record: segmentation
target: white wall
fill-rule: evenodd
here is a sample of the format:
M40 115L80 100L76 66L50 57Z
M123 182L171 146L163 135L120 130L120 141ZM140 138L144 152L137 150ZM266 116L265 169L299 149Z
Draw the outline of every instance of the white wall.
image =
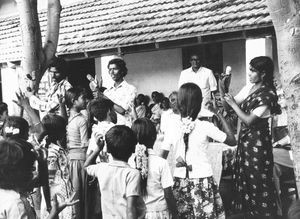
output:
M128 74L125 79L137 87L138 93L142 93L150 96L152 92L156 90L164 93L167 97L173 90L177 90L177 85L180 73L182 70L182 53L180 48L176 49L173 49L157 51L139 53L131 54L126 54L123 59L126 61L128 69Z
M2 89L2 96L3 102L7 103L8 105L8 109L9 115L19 115L20 109L12 100L16 100L16 91L17 93L21 87L22 89L22 84L20 84L20 77L21 69L22 68L18 67L16 69L12 68L3 68L1 69Z

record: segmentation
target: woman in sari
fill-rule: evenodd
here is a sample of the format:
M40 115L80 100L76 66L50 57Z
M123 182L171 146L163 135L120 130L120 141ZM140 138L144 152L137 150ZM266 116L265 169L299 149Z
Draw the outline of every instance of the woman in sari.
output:
M234 110L241 121L241 126L238 138L238 145L236 157L236 161L233 175L235 198L233 202L233 210L237 213L241 213L246 218L271 218L276 215L275 192L274 185L272 181L273 175L273 159L271 138L268 121L272 114L277 114L281 112L280 107L277 103L278 99L273 82L273 74L274 68L273 61L268 57L262 56L254 58L250 61L249 78L251 84L246 86L239 92L237 96L233 97L229 94L225 94L223 98Z

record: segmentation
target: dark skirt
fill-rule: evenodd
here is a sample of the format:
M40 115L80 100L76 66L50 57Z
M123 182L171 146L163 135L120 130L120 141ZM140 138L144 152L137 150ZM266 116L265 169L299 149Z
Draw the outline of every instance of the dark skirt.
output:
M222 201L218 189L218 187L212 176L211 177L203 178L190 179L186 178L176 178L175 176L173 191L177 206L179 214L179 218L184 219L214 219L225 218L225 214Z
M246 128L244 124L240 133L233 176L234 186L234 195L233 208L235 213L242 213L246 216L258 216L270 217L276 215L275 187L273 181L273 159L271 139L267 125L263 128L257 129Z

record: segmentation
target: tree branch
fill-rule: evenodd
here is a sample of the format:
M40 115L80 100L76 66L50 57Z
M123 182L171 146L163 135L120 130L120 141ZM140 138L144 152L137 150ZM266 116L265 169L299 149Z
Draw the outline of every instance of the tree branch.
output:
M59 34L60 20L60 16L62 8L60 2L60 0L48 0L48 6L47 19L48 17L47 24L47 31L46 36L45 43L43 48L45 56L45 62L43 67L47 69L54 55L55 55L58 43Z

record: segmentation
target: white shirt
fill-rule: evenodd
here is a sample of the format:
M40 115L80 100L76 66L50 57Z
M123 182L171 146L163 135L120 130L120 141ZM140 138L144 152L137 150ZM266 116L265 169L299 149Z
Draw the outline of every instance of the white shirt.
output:
M195 126L189 135L189 144L187 152L185 157L185 146L183 138L183 132L181 126L181 121L173 120L173 124L169 125L165 135L164 142L161 149L169 151L171 147L176 147L175 160L179 157L183 158L184 161L186 156L186 161L187 165L192 165L192 171L189 171L189 178L200 178L209 177L213 175L211 164L207 157L208 137L223 143L226 139L227 135L211 123L206 121L201 121L197 119L195 122ZM174 173L174 177L185 178L186 174L186 167L176 167Z
M128 163L121 161L113 161L109 163L101 163L93 165L87 167L87 174L93 176L97 177L99 184L101 195L101 203L103 218L107 219L116 218L126 218L127 198L131 196L141 196L140 185L140 181L141 179L139 171L129 166Z
M196 73L192 70L192 66L191 68L186 69L181 72L178 84L178 88L179 87L185 83L194 83L200 87L202 92L203 99L202 103L202 107L204 107L207 102L207 101L211 100L211 91L216 91L217 89L217 83L212 71L209 69L204 67L200 67Z
M169 119L171 115L172 114L174 113L172 109L169 109L165 111L162 111L161 115L160 128L161 132L163 132L164 133L166 129L168 122Z
M148 149L149 158L148 159L148 167L147 190L147 196L144 197L144 199L148 213L150 211L163 211L168 209L167 203L164 196L164 189L168 188L173 186L173 178L171 174L170 169L166 160L156 155L152 149Z
M104 91L104 95L108 97L111 100L118 105L119 105L127 111L131 111L131 106L133 106L134 100L137 94L137 89L132 85L131 85L124 80L122 83L117 86L118 87L113 86L109 88ZM129 113L125 113L125 116L121 115L122 114L117 113L117 124L120 125L124 125L131 126L131 117Z
M3 219L35 219L34 213L30 207L30 205L26 198L21 198L20 194L12 190L8 190L0 189L0 218Z
M98 122L98 124L93 125L92 130L92 132L88 147L87 151L87 155L89 155L92 151L96 151L96 150L98 147L96 141L98 139L94 138L99 134L103 136L104 137L107 131L115 125L114 123L105 121L101 121L103 122ZM107 151L107 149L102 149L105 151Z

